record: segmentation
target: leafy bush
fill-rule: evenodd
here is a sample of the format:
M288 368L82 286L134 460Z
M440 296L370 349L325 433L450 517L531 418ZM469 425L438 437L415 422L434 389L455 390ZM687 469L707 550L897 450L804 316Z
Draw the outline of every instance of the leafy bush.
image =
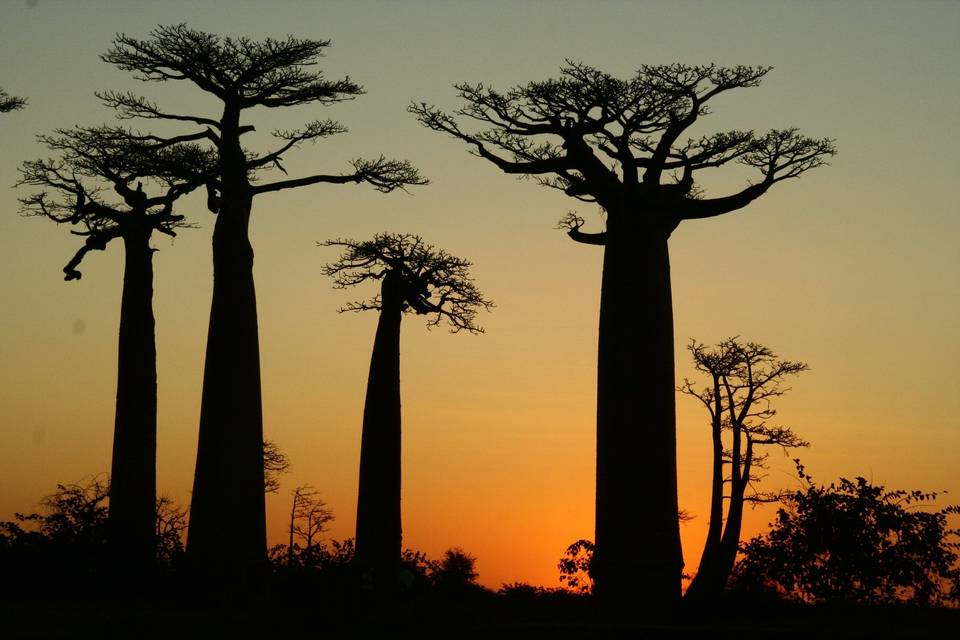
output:
M887 490L860 477L852 481L844 478L825 487L815 485L797 460L799 474L808 485L787 498L769 532L742 545L743 557L735 569L735 588L742 590L774 590L786 599L808 603L844 603L864 605L907 603L922 605L947 605L960 603L960 570L957 566L960 530L948 528L948 517L960 514L960 506L955 505L932 511L923 509L938 496L934 492Z
M559 560L558 567L560 574L559 581L569 590L577 593L588 594L592 592L593 581L590 575L590 566L594 549L593 543L586 539L580 539L568 546L563 557Z

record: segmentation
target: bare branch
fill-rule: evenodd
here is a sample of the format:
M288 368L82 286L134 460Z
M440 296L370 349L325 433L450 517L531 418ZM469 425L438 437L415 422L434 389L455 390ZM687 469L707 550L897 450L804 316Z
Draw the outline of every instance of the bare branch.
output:
M257 194L320 183L332 183L337 184L365 182L373 186L377 191L388 193L397 189L405 190L405 186L430 184L411 163L405 160L391 160L382 156L375 160L356 159L351 162L355 170L353 174L330 175L316 175L302 178L281 181L255 186L252 191Z
M346 132L348 128L335 121L328 119L324 121L314 121L307 124L304 128L295 130L276 130L272 135L287 142L278 149L265 155L248 159L247 164L248 169L255 169L262 166L273 163L279 167L279 161L285 152L307 141L314 142L319 139Z
M131 92L105 91L94 93L105 105L117 111L120 119L144 118L149 119L160 119L191 122L204 126L220 128L220 121L197 116L172 114L161 111L157 105L143 97L138 96Z
M606 244L606 232L594 233L586 233L579 231L585 222L583 218L578 215L574 212L570 211L558 221L556 228L562 230L566 230L568 236L573 240L580 243L601 246Z

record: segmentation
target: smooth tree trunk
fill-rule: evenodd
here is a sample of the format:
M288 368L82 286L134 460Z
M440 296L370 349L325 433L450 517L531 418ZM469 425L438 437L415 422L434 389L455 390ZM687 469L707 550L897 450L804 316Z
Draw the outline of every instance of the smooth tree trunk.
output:
M596 597L618 606L649 607L674 604L679 600L683 562L679 530L676 461L674 357L672 308L668 246L669 230L609 212L603 267L599 325L595 548L591 568Z
M156 436L157 388L155 334L155 322L152 305L153 291L152 250L149 245L150 230L128 232L124 237L125 261L118 344L118 376L108 518L108 542L115 567L127 573L140 573L149 569L155 561L156 491Z
M402 302L399 278L392 272L388 272L381 284L381 307L370 364L363 417L360 460L355 560L361 571L370 571L376 588L390 588L396 581L400 561L402 540L401 513L401 408L400 385L400 333L402 313Z
M723 533L723 490L724 486L723 475L723 461L720 383L715 375L713 380L714 392L714 415L712 421L712 479L709 528L697 572L684 595L685 602L698 603L706 601L718 593L717 585L719 581L717 576L718 560Z
M752 442L748 441L747 448L743 460L742 472L735 472L731 481L731 491L725 524L720 538L708 540L709 549L705 549L698 571L685 595L685 601L694 606L708 606L716 602L721 595L733 570L739 548L739 541L741 532L746 490L752 463ZM740 456L735 456L734 464L740 464Z
M257 313L253 271L254 256L248 234L253 195L245 173L238 135L239 110L227 106L222 121L220 204L212 240L214 281L204 369L197 457L193 488L187 546L187 558L194 570L222 577L255 574L264 571L266 564L266 541L261 386Z
M738 483L733 487L726 525L717 556L717 593L724 589L734 567L739 547L739 541L741 532L746 489L749 482L753 451L752 450L753 443L748 439L744 460L743 473Z

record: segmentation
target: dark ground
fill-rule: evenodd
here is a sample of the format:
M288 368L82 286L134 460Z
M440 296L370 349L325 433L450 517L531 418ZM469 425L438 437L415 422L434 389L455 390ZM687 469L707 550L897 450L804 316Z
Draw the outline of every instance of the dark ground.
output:
M454 594L423 594L402 596L392 603L373 601L368 597L338 593L272 593L254 598L215 596L191 588L146 599L133 588L111 599L78 589L75 597L58 589L51 593L11 593L0 607L0 638L217 638L250 637L279 638L417 635L429 637L525 637L551 635L566 638L624 637L645 638L737 638L819 640L826 638L953 638L960 627L960 610L908 608L811 608L781 603L729 602L717 611L696 613L681 611L668 615L631 611L619 616L598 609L588 598L554 593L500 595L480 590Z

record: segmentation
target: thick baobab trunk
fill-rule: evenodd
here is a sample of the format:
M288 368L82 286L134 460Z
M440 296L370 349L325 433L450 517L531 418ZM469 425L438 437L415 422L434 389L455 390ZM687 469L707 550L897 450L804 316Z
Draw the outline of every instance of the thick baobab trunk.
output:
M383 279L381 290L381 307L370 365L363 418L360 460L358 506L356 528L356 564L363 570L372 570L376 587L389 588L395 580L400 560L402 539L401 518L401 408L400 385L400 335L402 304L399 277L390 271Z
M125 266L120 318L118 349L118 377L111 473L108 524L108 542L115 565L126 572L141 572L149 569L155 560L156 488L156 434L157 388L155 339L155 323L152 306L153 288L152 250L149 246L150 230L129 233L123 237L125 248Z
M667 243L669 232L609 213L603 268L599 322L595 549L591 569L597 597L619 606L654 607L678 602L683 561L679 533L676 460L674 354L670 269Z
M187 553L192 566L199 571L223 576L261 571L266 564L266 543L261 388L256 300L253 276L253 252L248 235L251 199L247 185L225 185L213 236L213 292L204 371L198 448L191 506Z

